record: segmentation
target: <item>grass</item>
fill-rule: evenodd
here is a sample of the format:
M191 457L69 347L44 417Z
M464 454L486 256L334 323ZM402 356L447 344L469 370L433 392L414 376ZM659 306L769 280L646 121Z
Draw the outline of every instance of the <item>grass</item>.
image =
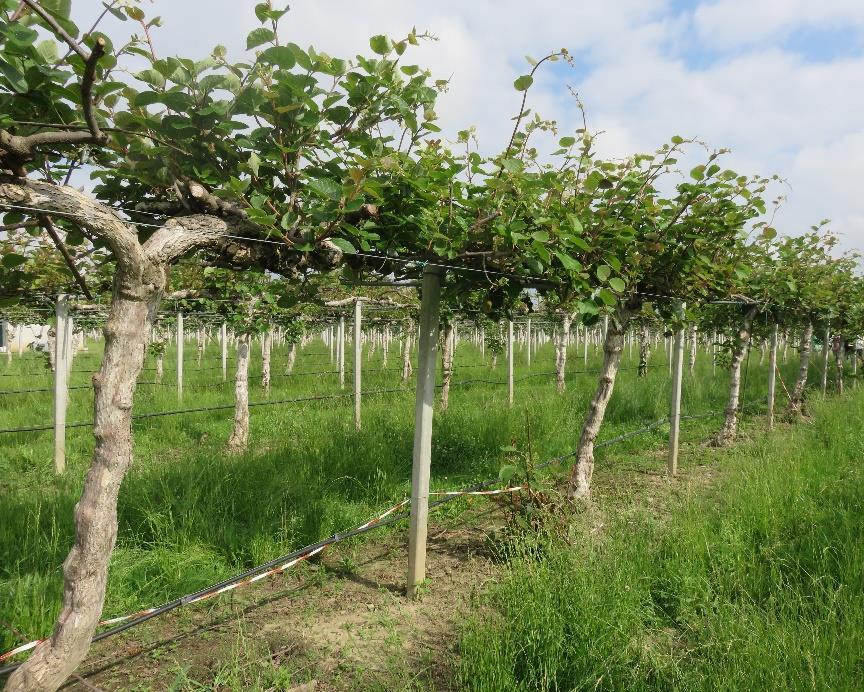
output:
M710 455L720 478L709 485L695 483L677 493L668 507L646 512L645 502L629 504L612 494L596 498L603 529L585 530L571 546L558 540L543 541L545 551L525 550L511 564L502 582L478 605L477 613L465 628L460 646L462 687L475 690L860 690L864 672L864 536L864 395L856 390L848 399L815 404L813 425L802 424L777 434L760 435L720 456L704 449L689 461L691 474ZM589 525L599 520L590 513L576 519Z
M361 522L409 492L413 431L413 394L412 390L363 398L363 431L354 431L351 398L252 408L250 452L232 457L223 450L231 428L230 409L143 420L135 422L135 463L124 483L118 507L119 535L112 560L105 611L106 618L163 602ZM72 514L92 452L92 435L87 427L67 432L67 472L59 478L52 473L52 432L0 435L0 621L0 651L49 632L62 598L62 564L73 538ZM554 376L522 377L553 370L553 347L547 343L534 357L529 371L523 352L517 350L516 407L506 407L506 385L476 382L454 387L448 412L436 415L433 445L432 488L451 489L496 475L503 462L502 445L524 446L527 416L536 453L540 459L572 451L597 375L583 373L582 349L571 349L567 392L561 397L554 391ZM636 348L625 359L601 439L637 428L667 413L669 377L662 348L655 350L648 378L636 380ZM187 346L185 398L179 405L172 385L173 351L166 354L166 386L141 386L136 401L136 413L232 403L231 383L221 384L217 350L211 346L201 370L195 367L193 349ZM336 374L301 375L334 369L324 346L317 340L298 355L295 377L275 377L270 400L341 392ZM684 409L694 413L723 408L727 378L720 369L712 379L710 362L702 352L696 377L685 377ZM0 396L0 428L46 424L51 422L51 392ZM0 390L49 387L51 379L39 357L27 356L0 365ZM507 376L503 357L493 373L474 348L463 342L457 352L455 383L479 379L502 380ZM380 350L364 360L366 391L399 386L399 357L395 348L385 372ZM72 390L68 421L86 421L91 417L91 390ZM71 385L84 385L99 362L98 344L91 353L76 357ZM746 400L764 398L765 372L754 356L747 382ZM666 432L661 428L615 447L626 451L662 446ZM259 386L260 360L256 344L250 380L253 401L264 400ZM703 436L718 423L714 419L689 423L684 435ZM281 374L286 355L282 346L273 355L273 374ZM783 374L789 381L795 369L791 354ZM591 351L588 368L598 367L600 354ZM603 472L605 450L598 453L598 474ZM141 382L152 381L152 370L143 372ZM458 502L442 511L459 512Z

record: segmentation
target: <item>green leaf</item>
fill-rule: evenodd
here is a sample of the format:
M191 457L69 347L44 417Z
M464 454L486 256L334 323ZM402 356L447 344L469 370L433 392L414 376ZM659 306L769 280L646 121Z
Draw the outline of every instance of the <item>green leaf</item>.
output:
M598 293L598 295L605 305L611 307L617 305L617 298L610 290L606 288L602 288Z
M342 186L334 180L322 178L320 179L313 179L308 182L308 187L321 196L336 202L340 201L342 197Z
M524 168L524 164L519 159L511 158L506 159L502 160L501 164L504 169L511 173L517 173L521 172Z
M38 43L36 46L37 51L46 63L55 63L59 58L56 41L50 40L45 40Z
M777 231L774 227L766 226L762 232L762 237L769 240L775 238L777 235Z
M275 34L273 30L263 27L259 27L248 34L247 39L247 49L251 49L263 44L271 41L275 38Z
M250 155L248 161L248 165L254 176L258 176L261 159L257 153L253 151Z
M568 148L574 145L576 141L575 137L569 136L565 136L567 137L562 137L559 141L559 146L564 148Z
M704 177L706 167L704 165L700 165L693 168L690 173L691 178L698 181L703 179Z
M580 235L584 232L583 226L579 219L573 214L568 214L567 217L569 221L574 232Z
M599 310L597 306L594 302L590 301L579 301L578 306L579 312L584 315L594 315L598 314Z
M329 239L329 240L342 251L347 254L356 254L357 251L354 245L346 239L338 237L333 237Z
M19 254L13 253L8 253L3 256L2 261L2 265L7 268L11 269L19 266L23 264L27 261L26 257Z
M159 88L164 87L165 83L165 77L159 72L157 70L148 68L132 76L146 83Z
M371 37L369 42L372 50L379 55L386 55L392 50L392 42L386 35L377 35L372 37Z
M514 465L506 465L501 468L499 472L499 480L503 483L508 483L518 471L518 467Z
M625 291L626 285L622 278L614 277L609 280L609 285L611 289L619 293Z
M533 78L529 75L524 75L517 78L514 82L514 87L519 91L525 91L530 88L533 83Z
M294 43L288 43L287 46L293 54L296 61L303 69L310 70L312 69L312 63L307 52Z
M271 46L260 53L258 57L259 62L276 66L282 69L290 69L294 67L297 62L293 51L288 46Z
M0 71L14 91L22 94L27 92L29 87L24 75L9 63L0 58Z
M257 3L254 10L257 17L259 21L264 22L268 19L269 15L270 6L267 2Z
M671 142L676 145L681 145L684 141L683 137L676 135L671 138Z
M558 251L554 251L554 255L558 258L565 270L579 272L582 268L582 264L568 255Z
M596 268L596 276L601 282L605 282L611 274L611 268L607 265L601 265Z
M548 232L544 231L536 231L531 234L531 237L535 240L539 242L544 243L549 241L549 236Z
M594 169L586 178L584 184L586 191L591 192L597 189L600 183L603 179L603 175L598 171Z

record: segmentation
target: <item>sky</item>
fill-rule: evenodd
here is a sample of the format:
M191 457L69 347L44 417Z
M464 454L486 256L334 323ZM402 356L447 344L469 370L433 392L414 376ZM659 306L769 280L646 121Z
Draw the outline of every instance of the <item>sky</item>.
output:
M582 125L570 88L578 92L587 110L589 129L604 131L597 144L601 155L619 157L656 149L674 135L699 138L713 148L731 148L725 164L740 172L780 176L787 182L773 191L787 197L774 222L780 232L797 235L827 217L845 249L864 249L864 36L864 0L573 0L293 0L290 11L280 23L280 38L343 58L369 52L368 38L379 33L402 39L413 27L436 35L402 59L431 69L435 77L451 80L436 109L446 137L455 138L457 131L474 125L483 150L496 153L506 145L520 101L512 80L530 70L525 55L537 58L565 47L573 55L573 66L560 62L538 74L526 105L546 118L557 120L562 136ZM152 35L159 56L205 57L217 43L227 46L231 59L243 58L247 33L258 26L253 0L145 0L140 4L148 16L161 15L164 24ZM80 26L86 26L102 7L96 0L77 0L75 14ZM112 19L103 26L107 34L132 28Z

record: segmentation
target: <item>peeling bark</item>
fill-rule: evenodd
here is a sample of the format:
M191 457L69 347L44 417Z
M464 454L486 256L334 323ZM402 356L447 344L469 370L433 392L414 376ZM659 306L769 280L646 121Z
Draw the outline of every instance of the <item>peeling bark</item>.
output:
M752 324L758 308L754 307L749 309L744 317L733 352L730 370L730 385L729 396L726 407L724 423L715 439L715 446L727 446L736 438L738 423L738 414L741 380L741 369L750 345Z
M609 325L604 343L604 358L597 389L592 400L583 425L576 454L576 462L571 472L568 494L570 498L588 499L590 495L594 463L594 445L604 418L606 409L613 392L615 380L619 369L625 334L630 316L628 311L621 309Z
M442 333L443 337L442 354L442 385L440 402L442 411L446 411L449 405L449 396L453 370L453 360L455 345L453 320L446 320L443 327Z
M563 393L566 388L566 382L565 378L566 374L567 346L568 339L572 322L572 316L568 314L563 317L562 321L562 325L557 335L556 344L555 366L556 374L556 384L558 393Z
M237 350L237 362L235 380L235 408L232 432L227 445L230 452L237 453L245 451L248 445L249 421L248 373L250 346L250 333L243 333L238 337Z
M800 359L799 372L791 394L788 411L803 414L804 397L809 373L809 365L812 346L813 324L808 322L802 334L801 341L799 348Z

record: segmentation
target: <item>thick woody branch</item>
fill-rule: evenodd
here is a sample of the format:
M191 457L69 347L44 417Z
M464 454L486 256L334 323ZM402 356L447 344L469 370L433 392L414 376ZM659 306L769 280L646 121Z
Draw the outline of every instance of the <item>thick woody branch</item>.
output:
M130 135L147 139L157 144L165 146L185 155L192 155L183 149L161 138L146 132L141 132L119 127L112 126L101 128L101 132L113 132ZM13 124L17 125L42 128L52 130L74 131L77 130L89 130L89 126L72 123L53 123L33 121L20 121L16 120Z
M243 219L247 219L247 212L242 207L222 199L214 195L201 184L191 179L177 181L178 194L183 194L187 203L195 210L207 214L215 214L225 216L231 216Z
M144 271L145 259L139 244L135 227L118 218L110 208L97 202L83 193L73 188L30 179L22 179L11 182L0 179L0 209L7 205L11 210L28 212L37 217L41 214L70 218L78 225L105 241L115 258L120 269L137 273ZM28 209L16 209L16 207L25 207Z
M167 265L196 250L207 250L218 257L220 263L236 268L256 266L284 276L292 276L307 268L332 269L341 263L344 253L327 239L318 243L314 252L300 253L291 249L288 245L267 240L265 231L251 222L206 214L193 214L168 220L163 227L157 230L143 246L148 259L155 264Z
M15 175L22 178L26 176L25 163L33 160L35 151L41 146L88 144L97 142L90 131L65 131L41 132L26 136L14 135L5 130L0 129L0 168L10 171Z

